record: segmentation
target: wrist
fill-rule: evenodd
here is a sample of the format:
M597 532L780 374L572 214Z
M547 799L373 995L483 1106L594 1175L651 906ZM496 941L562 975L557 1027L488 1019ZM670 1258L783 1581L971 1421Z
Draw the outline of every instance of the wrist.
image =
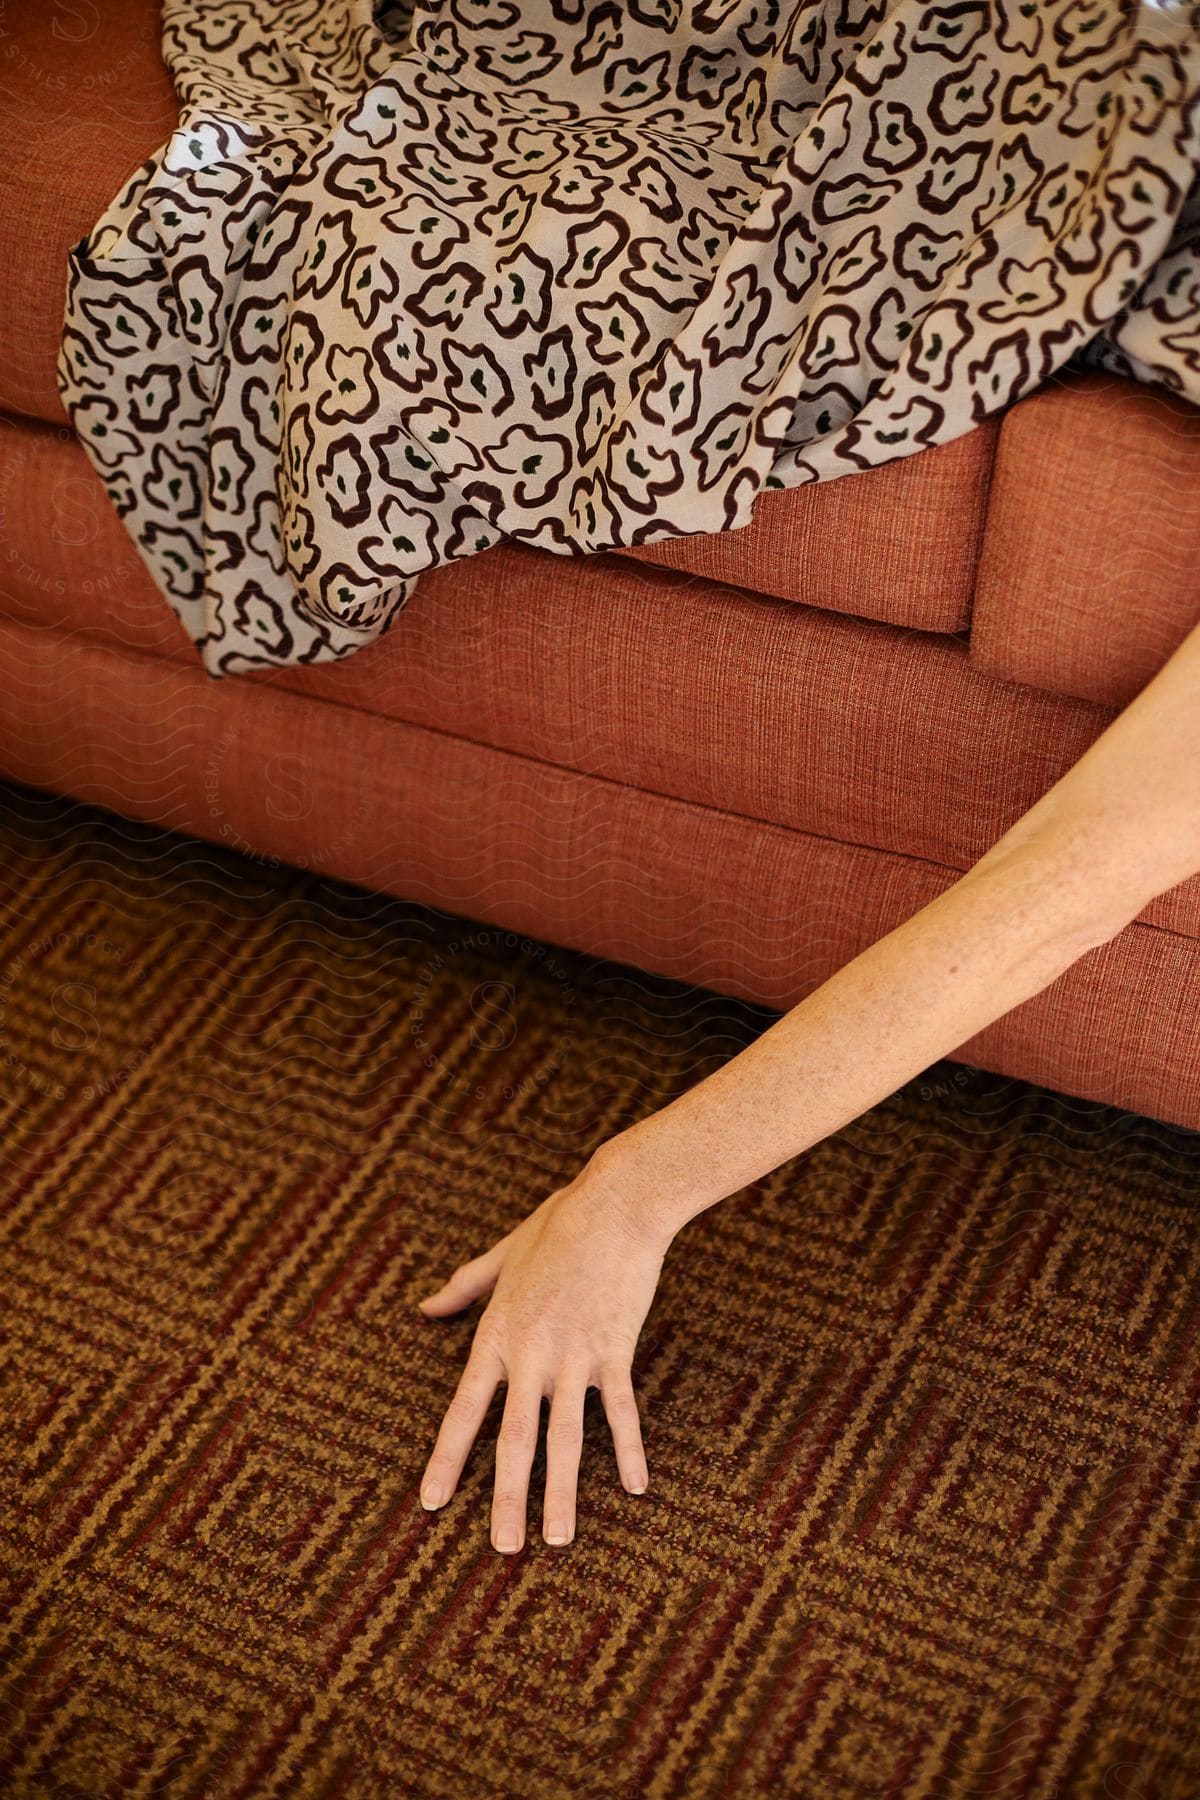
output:
M641 1241L665 1253L677 1233L701 1207L688 1208L672 1197L655 1177L636 1124L602 1142L593 1153L584 1172L603 1202L616 1210L632 1233Z

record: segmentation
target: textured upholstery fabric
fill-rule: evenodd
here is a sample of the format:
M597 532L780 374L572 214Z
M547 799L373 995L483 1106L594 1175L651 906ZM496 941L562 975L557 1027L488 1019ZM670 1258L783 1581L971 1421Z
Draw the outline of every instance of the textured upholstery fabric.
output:
M195 652L177 618L152 581L135 544L121 522L101 482L67 423L57 427L0 416L0 611L11 617L60 626L68 632L94 632L141 651L195 661Z
M198 669L0 621L0 768L26 781L270 856L300 862L491 923L780 1007L792 1004L854 954L937 895L954 876L926 859L831 841L509 754L438 731L359 714L280 690L261 696L247 679L214 684ZM1193 1015L1179 996L1200 991L1200 941L1138 920L1034 997L958 1048L966 1061L1195 1127L1200 1126L1200 1069L1194 1055Z
M918 629L956 633L968 625L992 459L1000 421L994 415L963 437L884 466L807 488L762 494L752 524L740 530L676 539L626 552L646 561L742 589Z
M1118 708L1138 692L1200 620L1200 410L1158 388L1148 388L1111 375L1092 374L1056 381L1013 408L1004 417L996 455L971 629L971 659L980 671Z
M92 228L101 212L140 163L172 133L177 117L175 94L159 53L161 8L157 0L102 0L102 4L55 5L27 1L4 9L0 117L0 252L4 297L0 310L0 407L53 422L66 422L54 375L64 311L68 248Z
M561 559L528 547L503 546L432 574L385 639L344 663L238 678L483 741L531 757L780 824L967 867L1093 741L1109 714L978 675L959 640L842 618L818 609L755 598L611 557ZM11 427L0 436L0 489L6 496L0 577L0 614L198 667L193 647L162 601L70 434ZM686 680L680 680L680 645L687 645Z
M504 546L433 573L384 639L343 663L238 677L239 684L328 701L339 717L395 719L551 764L761 821L965 869L1079 757L1112 715L1102 708L979 675L963 642L747 595L610 556L562 559L528 547ZM173 659L188 677L204 676L189 641L159 597L100 489L88 505L90 467L69 435L13 427L0 441L6 541L0 543L0 614L61 634ZM1200 878L1157 900L1153 917L1173 929L1200 934Z

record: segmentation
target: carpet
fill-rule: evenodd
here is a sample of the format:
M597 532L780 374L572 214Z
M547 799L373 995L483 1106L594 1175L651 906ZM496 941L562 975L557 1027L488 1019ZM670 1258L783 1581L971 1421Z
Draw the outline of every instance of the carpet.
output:
M576 1541L501 1558L487 1543L491 1452L502 1392L450 1506L425 1514L416 1487L479 1314L427 1322L414 1302L576 1172L594 1145L719 1066L772 1017L745 1004L18 788L0 789L0 1193L4 1271L0 1760L5 1794L20 1796L604 1797L1032 1795L1193 1796L1200 1791L1200 1218L1200 1135L944 1061L838 1134L692 1223L671 1247L635 1364L651 1480L640 1499L620 1490L596 1392L590 1395ZM540 1518L541 1453L530 1512Z

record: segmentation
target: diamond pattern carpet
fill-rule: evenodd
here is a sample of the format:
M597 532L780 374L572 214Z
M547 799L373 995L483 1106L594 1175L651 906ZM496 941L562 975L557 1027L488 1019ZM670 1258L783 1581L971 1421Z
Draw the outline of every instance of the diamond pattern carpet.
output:
M0 1021L3 1445L0 1455L0 1787L12 1796L586 1797L1083 1795L1193 1796L1200 1791L1200 1216L1200 1135L944 1062L832 1138L694 1222L671 1247L635 1365L651 1475L644 1497L624 1495L592 1393L575 1543L500 1558L487 1543L491 1452L501 1395L452 1504L426 1515L416 1487L479 1314L427 1322L415 1300L576 1172L594 1145L718 1066L770 1020L730 1000L16 788L0 790Z

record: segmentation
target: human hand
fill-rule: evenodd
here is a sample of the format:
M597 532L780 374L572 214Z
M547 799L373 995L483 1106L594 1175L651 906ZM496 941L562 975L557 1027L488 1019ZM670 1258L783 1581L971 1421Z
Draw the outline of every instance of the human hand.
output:
M630 1370L637 1340L652 1300L670 1237L652 1230L616 1180L594 1158L573 1181L551 1195L485 1254L458 1267L441 1289L418 1303L427 1317L448 1317L490 1291L491 1299L479 1321L465 1368L444 1418L421 1484L422 1504L433 1510L450 1500L499 1381L508 1387L496 1451L490 1538L497 1551L518 1552L525 1542L528 1483L539 1434L541 1398L550 1395L543 1530L547 1543L566 1544L574 1535L585 1396L594 1385L601 1393L622 1483L631 1494L645 1491L648 1475Z

